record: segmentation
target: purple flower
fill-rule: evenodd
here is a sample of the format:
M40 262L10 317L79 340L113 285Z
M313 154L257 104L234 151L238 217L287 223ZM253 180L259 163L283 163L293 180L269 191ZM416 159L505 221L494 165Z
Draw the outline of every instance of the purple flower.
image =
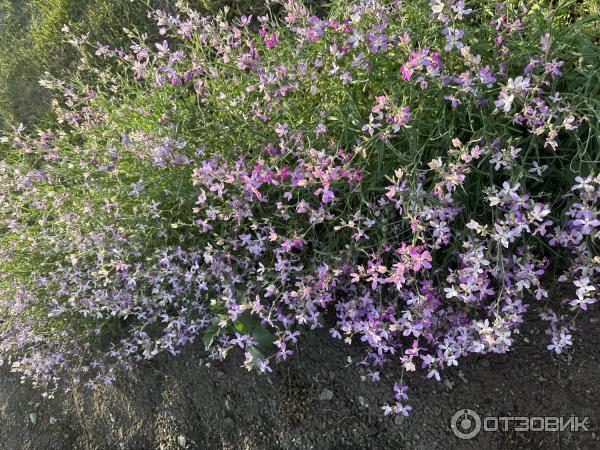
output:
M515 98L514 94L510 94L505 91L501 91L498 100L495 101L495 106L504 110L504 112L509 112L512 107L513 102Z
M387 50L389 45L388 43L389 39L389 36L385 34L371 33L367 33L367 38L369 42L369 47L372 53L376 53Z
M165 40L164 39L162 43L156 43L155 45L158 50L160 54L165 54L169 52L169 45L167 41Z
M465 8L465 4L464 0L459 0L459 1L452 5L452 9L455 13L455 17L457 20L461 20L465 17L463 16L470 14L473 10L469 8Z
M278 123L275 127L275 131L279 137L283 137L287 135L289 130L289 127L287 123L283 123L283 124Z
M447 43L445 47L445 51L450 51L454 48L460 49L464 47L464 44L460 40L464 34L464 30L456 29L451 27L447 27L443 29L443 33L446 37Z
M481 68L479 72L479 76L481 83L485 85L487 88L491 88L496 80L496 78L493 74L490 67L488 66L484 66L486 67Z
M413 409L410 405L402 405L399 401L394 408L394 412L397 414L401 414L404 416L408 416L410 411Z
M408 386L404 385L396 384L394 386L395 396L396 400L408 399L408 395L406 393L407 389L408 391Z
M458 105L462 103L460 100L453 95L446 95L442 98L451 102L451 109L456 109Z
M541 38L540 40L541 48L543 53L546 54L549 52L551 43L551 37L549 33L545 33Z

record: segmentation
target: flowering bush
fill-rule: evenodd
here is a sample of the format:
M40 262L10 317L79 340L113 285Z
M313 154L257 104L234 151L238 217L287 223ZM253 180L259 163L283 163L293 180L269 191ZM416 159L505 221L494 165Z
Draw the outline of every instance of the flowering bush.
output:
M50 94L39 85L38 80L47 72L60 78L68 76L73 70L78 53L63 38L61 29L65 23L73 30L85 33L91 42L99 40L112 46L127 45L127 38L122 31L123 27L135 28L155 38L158 30L153 22L146 19L146 11L151 7L174 11L175 0L0 0L0 130L10 130L10 125L20 122L27 124L52 123L53 118L50 112ZM264 11L264 0L191 0L206 14L218 11L226 5L236 14Z
M314 16L301 3L289 0L263 17L203 17L180 2L178 16L151 11L163 38L155 43L131 32L131 48L117 50L64 31L81 53L80 76L70 81L44 80L42 85L56 91L56 127L30 134L21 127L5 139L0 166L2 233L0 299L0 350L15 371L51 392L65 379L92 387L113 381L117 372L166 350L174 354L199 336L218 360L238 346L245 355L245 367L265 372L291 356L302 333L325 327L333 338L361 345L373 382L388 363L440 380L442 370L471 354L508 352L529 309L549 323L549 350L559 353L572 344L576 316L595 306L600 288L600 173L599 56L596 29L583 19L567 25L567 7L551 9L503 3L442 0L334 2L327 20ZM393 401L382 408L384 413L408 414L407 386L398 380ZM563 298L549 296L557 281L572 287Z

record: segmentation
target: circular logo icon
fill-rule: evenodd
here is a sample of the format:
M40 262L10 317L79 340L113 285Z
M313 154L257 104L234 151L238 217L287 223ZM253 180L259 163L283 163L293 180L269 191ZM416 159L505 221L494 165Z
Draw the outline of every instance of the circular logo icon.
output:
M451 420L451 429L456 437L466 440L471 439L478 435L481 429L481 418L475 411L468 409L461 409L454 414Z

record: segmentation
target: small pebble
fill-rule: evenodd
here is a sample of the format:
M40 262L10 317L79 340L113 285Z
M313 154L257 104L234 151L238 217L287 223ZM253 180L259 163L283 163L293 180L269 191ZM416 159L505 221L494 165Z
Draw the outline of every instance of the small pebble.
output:
M319 400L323 401L327 401L332 400L333 396L333 392L332 391L328 389L324 389L320 394L319 396Z

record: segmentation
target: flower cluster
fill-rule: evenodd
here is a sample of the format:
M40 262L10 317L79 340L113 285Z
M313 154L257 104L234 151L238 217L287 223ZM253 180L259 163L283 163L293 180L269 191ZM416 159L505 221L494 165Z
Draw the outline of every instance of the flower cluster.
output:
M126 50L88 43L84 37L70 36L83 55L80 69L98 81L94 84L45 79L44 86L55 91L56 128L34 134L19 127L3 140L0 167L0 324L0 352L15 371L51 392L63 383L80 382L92 388L112 382L118 372L164 351L177 354L181 347L200 336L214 359L241 350L246 368L270 373L274 363L291 360L302 332L325 327L333 338L361 346L371 379L376 382L387 364L440 381L444 368L458 365L469 354L505 353L510 349L529 310L549 323L550 349L561 354L575 339L574 317L594 307L600 292L600 190L598 130L587 116L594 89L569 90L598 67L579 61L576 70L559 23L550 22L539 10L513 9L512 4L442 0L407 2L368 0L339 4L327 18L317 17L296 0L286 0L278 16L204 17L180 3L177 15L155 10L148 15L159 27L157 43L131 33L132 45ZM409 414L407 382L400 379L382 413ZM550 270L561 270L567 298L556 300Z

